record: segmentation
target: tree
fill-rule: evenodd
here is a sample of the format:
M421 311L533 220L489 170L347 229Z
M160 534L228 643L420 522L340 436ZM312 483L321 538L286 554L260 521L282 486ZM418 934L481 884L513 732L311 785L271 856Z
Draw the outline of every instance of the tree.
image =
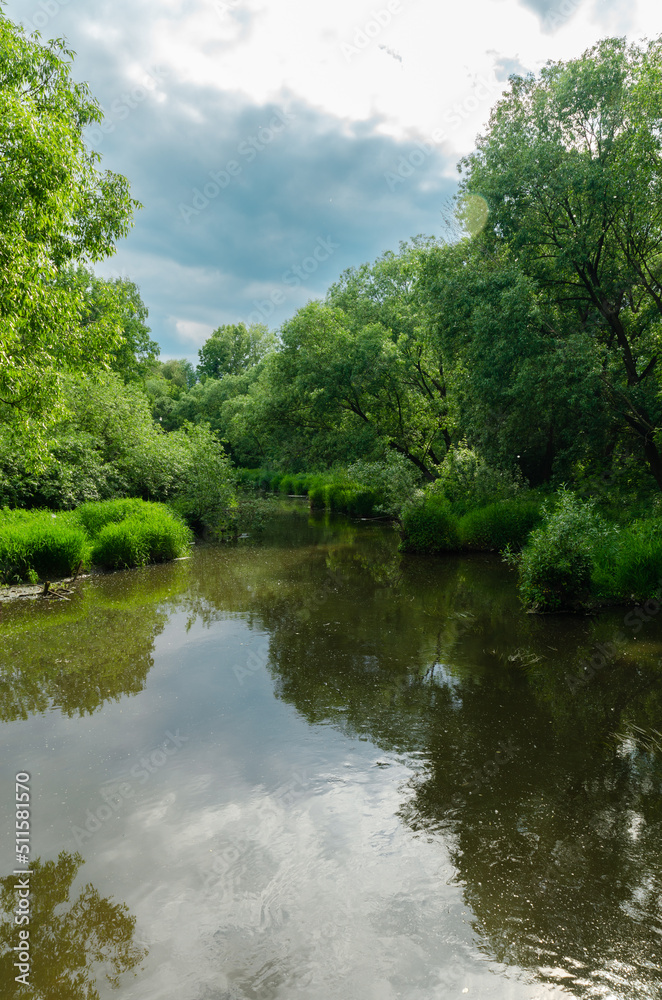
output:
M185 359L170 359L160 364L158 374L164 379L171 383L172 389L181 390L190 389L196 382L196 375L195 370L192 364L189 360Z
M376 457L389 448L401 454L415 465L426 478L433 479L433 468L443 456L445 444L442 431L444 402L433 390L428 393L418 366L420 358L404 334L395 342L392 333L379 322L357 324L341 309L312 301L298 312L281 330L282 345L269 369L267 390L271 412L267 415L271 426L298 428L308 438L340 433L346 447L359 436ZM365 451L349 458L372 457Z
M622 428L635 437L657 485L662 489L662 456L654 438L662 416L656 372L662 331L662 196L662 39L639 47L618 39L606 39L586 52L581 59L547 64L539 78L511 77L511 92L494 107L486 134L479 138L476 152L464 159L462 193L484 197L490 213L483 236L487 247L508 246L524 273L532 278L548 302L548 334L554 338L579 337L593 354L604 401Z
M57 277L57 284L74 294L80 303L79 324L88 337L94 331L95 335L109 342L115 341L115 346L106 361L108 366L126 381L144 378L153 368L160 351L159 345L149 337L150 329L145 323L149 312L142 300L137 285L128 278L103 279L83 265L77 265L62 270ZM104 360L99 358L98 368L105 367Z
M87 148L83 132L88 125L103 118L101 109L84 85L74 83L71 74L71 53L60 40L42 44L0 14L0 349L0 415L15 422L42 418L45 411L57 402L60 374L111 365L122 345L121 332L110 324L80 324L86 308L82 291L71 289L57 279L61 272L73 264L97 261L113 253L116 240L128 232L137 202L130 197L128 181L120 175L97 170L98 155Z
M247 328L244 323L234 325L224 325L217 328L199 351L200 362L197 367L198 377L219 379L226 375L238 375L255 365L270 352L274 350L277 342L275 337L263 324L254 324Z
M429 334L441 356L458 431L492 465L508 469L518 466L528 480L535 483L546 482L553 476L570 476L575 463L607 452L615 424L605 405L598 376L599 354L592 343L564 325L563 319L538 290L535 282L527 276L506 246L490 250L481 239L465 239L455 245L435 248L428 254L422 270L419 293L427 311Z

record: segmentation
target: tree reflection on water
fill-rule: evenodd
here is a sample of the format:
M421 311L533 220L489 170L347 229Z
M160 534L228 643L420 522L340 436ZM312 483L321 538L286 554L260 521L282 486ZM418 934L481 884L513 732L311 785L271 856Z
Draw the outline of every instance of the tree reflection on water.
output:
M43 1000L98 1000L97 979L102 974L112 986L118 986L121 975L136 968L148 953L134 942L135 920L125 905L100 896L92 884L87 883L73 899L71 890L83 860L79 854L62 851L56 860L42 861L38 858L31 862L29 942L30 963L29 988L15 982L15 948L20 938L13 918L17 902L15 887L18 876L13 875L0 879L0 906L3 916L0 926L0 978L3 997L28 995Z

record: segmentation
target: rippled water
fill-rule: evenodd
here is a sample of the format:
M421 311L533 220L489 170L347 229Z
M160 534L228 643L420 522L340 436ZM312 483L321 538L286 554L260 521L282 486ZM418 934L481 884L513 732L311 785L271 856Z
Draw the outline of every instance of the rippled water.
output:
M232 547L198 547L189 561L85 581L69 603L23 601L2 610L1 710L3 870L13 871L14 774L30 772L32 796L31 980L37 997L68 1000L94 996L147 1000L367 1000L461 998L656 998L662 996L662 753L650 752L662 728L662 616L653 603L637 617L617 609L597 618L529 616L520 611L511 572L493 556L431 560L401 556L390 528L315 518L301 506L281 513L261 540ZM15 945L13 878L3 882L0 973L3 995L16 996L8 947Z

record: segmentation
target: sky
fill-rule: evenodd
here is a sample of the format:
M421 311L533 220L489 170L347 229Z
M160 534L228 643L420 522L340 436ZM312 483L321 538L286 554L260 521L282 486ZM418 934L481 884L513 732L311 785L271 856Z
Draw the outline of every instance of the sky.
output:
M214 329L224 323L261 322L275 330L311 298L320 298L345 269L372 260L418 234L441 237L458 179L457 162L472 150L512 73L536 73L549 60L575 58L604 36L656 37L662 32L660 0L468 0L456 4L435 0L337 0L332 4L291 0L7 0L5 15L45 38L64 37L75 52L74 78L86 82L106 113L103 124L88 131L88 141L102 156L100 166L124 174L142 205L130 235L118 244L116 255L95 267L102 276L126 275L139 286L162 358L187 357L197 362L197 351Z

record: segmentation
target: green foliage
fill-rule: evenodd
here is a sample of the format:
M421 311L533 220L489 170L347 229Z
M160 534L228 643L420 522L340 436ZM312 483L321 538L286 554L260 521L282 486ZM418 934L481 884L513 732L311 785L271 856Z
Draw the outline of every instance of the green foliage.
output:
M31 516L11 516L15 513L4 510L0 516L0 579L5 584L18 582L42 580L70 575L88 556L88 539L83 529L73 524L69 518L44 512L30 512Z
M292 494L294 491L294 486L295 478L291 475L287 474L279 477L275 477L272 481L272 488L277 490L281 493L288 495Z
M110 569L124 568L173 559L185 552L191 538L190 529L164 505L146 502L136 498L84 504L75 511L56 514L41 510L28 511L3 509L0 513L0 578L5 583L69 576L83 561L84 566L92 563Z
M79 323L82 331L89 334L93 330L115 339L116 345L108 362L109 367L125 380L142 379L153 370L160 350L159 345L149 337L150 330L146 323L148 312L135 283L126 278L103 279L88 268L79 264L61 270L57 276L57 286L69 292L80 302Z
M77 508L73 515L78 523L82 526L91 537L95 538L106 525L120 522L132 517L137 518L149 516L149 511L156 508L157 504L149 504L138 498L127 498L102 502L92 502L84 504ZM164 507L161 512L166 512Z
M326 485L322 484L312 486L309 490L308 495L311 509L324 509L326 506Z
M575 356L588 377L596 409L610 415L605 428L613 439L602 441L604 452L614 445L614 435L632 439L658 485L662 489L662 457L653 431L662 424L662 409L656 373L662 320L662 300L659 295L662 212L660 158L662 154L660 66L662 62L662 39L632 46L620 38L607 38L573 61L548 63L538 77L512 77L510 90L493 109L487 133L478 139L476 152L462 162L465 173L462 194L483 197L489 210L487 225L479 242L488 256L507 252L536 290L539 309L538 328L550 345L552 364L559 352ZM596 428L584 401L577 409L590 429ZM553 451L557 421L548 421Z
M540 504L536 501L513 499L507 499L468 511L459 521L459 530L462 547L472 550L484 551L503 550L508 546L519 549L523 546L531 530L538 525L541 519Z
M593 578L593 587L596 594L602 598L625 602L636 601L643 602L660 593L662 586L662 518L637 520L626 527L620 528L614 527L602 546L596 551Z
M196 383L196 372L191 362L185 359L170 359L159 364L156 373L168 383L170 387L177 390L189 389Z
M236 532L237 496L236 473L222 447L214 437L206 425L187 428L187 439L188 447L186 476L179 484L171 505L193 527L202 527L213 535Z
M518 471L512 473L489 465L477 452L469 448L463 442L458 446L451 448L438 470L439 476L427 491L431 495L443 495L449 500L456 515L461 516L470 510L490 503L509 499L520 498L525 494L526 485Z
M597 548L609 540L609 530L596 512L594 503L581 501L570 491L563 489L559 493L553 506L549 503L543 506L544 523L532 531L519 559L519 591L525 605L536 611L553 611L577 609L585 605L590 599L591 581Z
M82 291L63 286L58 277L72 264L99 260L113 253L116 240L128 232L136 202L130 198L128 182L121 175L96 170L97 155L87 148L84 129L103 118L102 110L84 85L74 83L71 74L71 53L60 40L43 44L0 14L0 139L5 165L0 183L0 406L3 420L33 432L27 438L34 454L38 449L38 436L47 415L58 404L61 375L109 365L124 344L116 324L83 323L86 306Z
M412 502L420 486L421 476L415 467L402 455L396 452L390 452L384 461L374 462L361 461L350 465L346 473L352 481L362 486L373 495L373 512L399 519L406 506Z
M150 563L169 561L185 553L191 538L190 530L167 509L157 504L145 504L145 510L127 516L121 520L108 522L100 528L92 549L92 562L107 569L120 569L140 566Z
M227 375L238 375L255 366L269 353L275 349L276 337L263 324L254 324L247 328L244 323L236 325L225 325L216 329L198 352L200 360L196 370L199 378L220 379Z
M136 497L175 504L192 523L207 525L217 509L231 504L234 473L218 441L206 425L188 425L168 434L152 421L147 400L137 383L125 385L116 374L109 374L90 381L71 380L66 386L67 416L61 419L49 436L40 469L27 467L22 452L22 439L0 428L0 502L13 505L73 508L83 503L123 497Z
M444 496L434 495L425 498L423 502L411 505L404 511L402 521L402 547L404 551L431 554L457 550L460 546L460 538L458 521L448 500Z

